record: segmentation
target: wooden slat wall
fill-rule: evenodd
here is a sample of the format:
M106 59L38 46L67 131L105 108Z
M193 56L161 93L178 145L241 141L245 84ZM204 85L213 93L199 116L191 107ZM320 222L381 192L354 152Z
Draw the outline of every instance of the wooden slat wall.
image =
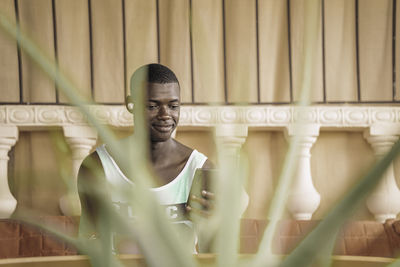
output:
M357 62L356 51L355 0L325 0L324 10L325 14L324 18L325 26L325 53L326 97L327 101L358 101L357 78Z
M5 32L0 30L0 85L0 102L20 102L19 81L18 56L17 44L15 40L11 39ZM16 22L15 7L13 0L4 0L0 2L0 9L4 15L5 15L14 23Z
M157 25L157 18L156 1L126 0L125 3L125 23L126 41L125 45L126 49L126 79L127 77L126 87L127 93L130 94L129 83L131 76L138 67L148 63L158 63L158 48Z
M277 0L258 0L259 55L259 72L260 94L260 101L269 103L274 102L290 102L290 79L289 56L288 23L287 1Z
M96 102L107 103L122 103L125 97L124 66L123 41L123 27L122 2L113 0L91 0L92 49L93 61L92 65L93 73L93 97Z
M180 83L181 93L181 102L186 103L192 102L192 86L191 63L191 50L189 26L189 17L190 5L188 0L158 0L159 4L159 24L160 46L160 63L169 67L174 71Z
M56 27L57 39L57 49L59 70L72 79L79 89L81 94L88 98L91 97L91 80L90 57L90 40L89 27L88 4L87 0L56 0L55 3ZM60 93L59 98L61 103L67 102L67 99Z
M225 0L225 43L226 65L226 76L227 98L227 102L249 102L253 103L258 102L257 73L257 55L256 32L256 0Z
M193 65L193 82L194 102L206 103L207 102L216 102L221 103L225 102L224 81L223 27L223 18L222 14L223 0L192 0L192 43Z
M363 0L358 2L359 8L359 60L360 76L361 100L368 101L391 101L393 97L392 90L392 0Z
M30 38L46 53L49 58L55 59L54 32L52 2L51 0L40 0L30 1L18 0L20 26L22 31L27 33ZM22 53L21 57L22 67L22 77L23 101L27 103L56 103L55 81L49 79L43 71L24 53Z
M136 68L146 63L159 62L168 66L176 73L180 82L182 103L291 103L297 100L303 66L303 51L305 6L306 0L44 0L1 0L0 10L13 20L19 22L23 31L51 58L56 60L61 70L75 81L85 95L92 96L98 103L121 104L129 88L129 78ZM315 103L382 103L397 103L400 99L400 48L394 36L400 36L399 0L320 0L321 14L317 43L315 51L311 101ZM65 103L66 99L61 94L57 95L55 84L22 52L19 57L17 43L9 39L0 30L0 104L13 103Z

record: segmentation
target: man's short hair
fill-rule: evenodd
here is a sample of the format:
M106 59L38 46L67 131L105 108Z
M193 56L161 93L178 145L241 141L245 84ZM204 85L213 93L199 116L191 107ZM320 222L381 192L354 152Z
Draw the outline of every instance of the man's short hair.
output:
M163 65L159 64L147 64L140 67L132 74L130 82L131 83L130 90L130 95L127 96L125 100L126 105L129 103L134 103L134 98L133 100L134 92L139 88L147 88L143 86L143 82L152 83L159 83L163 84L170 83L177 83L180 90L179 82L174 72L167 67ZM132 111L127 105L128 110L132 113Z
M152 83L159 83L163 84L168 83L177 83L179 84L178 80L176 76L173 72L172 70L165 66L160 64L146 64L137 69L133 75L132 79L135 79L138 74L141 73L146 73L145 78L147 82Z
M148 67L148 82L155 83L163 83L161 84L168 83L177 83L179 84L178 80L175 74L167 67L163 65L159 64L149 64Z

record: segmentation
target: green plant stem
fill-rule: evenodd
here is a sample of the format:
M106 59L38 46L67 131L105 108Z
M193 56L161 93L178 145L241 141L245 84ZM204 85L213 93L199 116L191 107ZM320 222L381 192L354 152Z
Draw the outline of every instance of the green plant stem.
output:
M287 200L298 160L297 156L299 148L299 138L295 135L290 139L288 152L286 156L276 190L270 206L270 210L268 215L269 223L265 231L256 256L254 262L254 267L263 266L266 264L273 265L277 264L276 259L272 254L272 248L273 236L276 231L278 223L282 216L285 209ZM320 14L320 4L319 0L305 0L304 22L305 28L304 47L303 60L304 64L299 75L301 87L298 106L303 107L309 105L311 91L313 71L313 66L315 55L315 48L317 44L318 29Z

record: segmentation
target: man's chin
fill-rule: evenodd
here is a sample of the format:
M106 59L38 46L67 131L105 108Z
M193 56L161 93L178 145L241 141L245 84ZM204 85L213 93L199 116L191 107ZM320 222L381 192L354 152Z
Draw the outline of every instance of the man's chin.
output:
M172 134L172 132L167 132L169 133L161 133L153 134L151 137L151 141L154 142L164 142L170 139Z

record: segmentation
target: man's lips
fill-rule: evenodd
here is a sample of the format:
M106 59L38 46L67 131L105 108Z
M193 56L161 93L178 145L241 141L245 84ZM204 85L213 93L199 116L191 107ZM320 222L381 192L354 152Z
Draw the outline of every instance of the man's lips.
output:
M170 132L172 130L174 125L172 124L154 124L152 125L157 131L162 132Z

